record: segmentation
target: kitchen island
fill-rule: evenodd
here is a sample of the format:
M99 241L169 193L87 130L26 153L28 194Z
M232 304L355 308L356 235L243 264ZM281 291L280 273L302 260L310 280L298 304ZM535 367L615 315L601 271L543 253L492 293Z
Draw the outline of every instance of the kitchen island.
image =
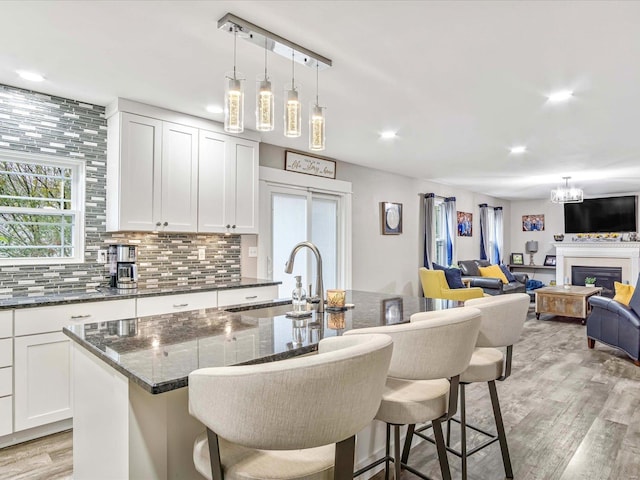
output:
M413 313L455 306L451 302L429 299L348 290L347 299L355 308L336 312L315 313L307 319L290 319L283 314L292 306L285 300L259 306L201 310L66 327L63 332L73 340L74 424L74 479L142 478L146 479L201 478L193 466L192 457L193 440L205 427L188 414L188 374L197 368L277 361L314 352L321 338L339 335L345 330L405 322ZM362 464L383 445L384 432L371 427L359 437L357 461Z

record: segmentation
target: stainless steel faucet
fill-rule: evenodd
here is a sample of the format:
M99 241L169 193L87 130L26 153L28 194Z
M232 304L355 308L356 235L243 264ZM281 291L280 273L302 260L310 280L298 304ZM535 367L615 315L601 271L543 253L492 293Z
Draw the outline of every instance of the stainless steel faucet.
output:
M285 273L290 274L293 272L294 260L297 253L303 247L309 248L314 254L316 258L316 295L311 301L315 303L317 301L319 304L317 312L322 313L324 312L324 295L322 269L322 260L321 255L317 247L312 243L308 241L304 241L295 245L285 266Z

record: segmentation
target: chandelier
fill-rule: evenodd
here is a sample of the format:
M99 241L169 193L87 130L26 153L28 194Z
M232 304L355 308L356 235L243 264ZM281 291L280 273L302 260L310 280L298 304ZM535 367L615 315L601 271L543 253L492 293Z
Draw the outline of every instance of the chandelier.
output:
M551 193L551 202L556 203L579 203L583 202L583 190L579 188L573 187L569 187L568 180L572 177L562 177L565 181L565 185L552 190Z
M325 149L325 118L322 106L318 102L318 72L332 66L332 61L327 58L232 14L228 13L218 21L218 27L234 35L234 68L232 73L225 75L225 131L239 133L243 131L244 106L243 77L236 70L236 49L235 42L237 37L245 39L263 48L265 52L265 73L257 81L256 104L256 129L260 131L270 131L274 129L273 110L273 91L266 67L266 54L268 50L292 60L292 82L285 87L284 96L284 135L288 137L299 137L302 132L302 110L300 98L300 86L296 83L294 65L298 63L316 69L316 91L315 102L311 103L309 111L309 149L316 151Z

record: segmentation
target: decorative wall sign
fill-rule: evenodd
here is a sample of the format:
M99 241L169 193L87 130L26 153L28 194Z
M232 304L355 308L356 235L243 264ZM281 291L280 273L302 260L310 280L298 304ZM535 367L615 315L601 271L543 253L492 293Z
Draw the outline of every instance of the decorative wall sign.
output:
M403 321L403 299L399 297L395 298L386 299L382 301L382 306L381 325L388 325L400 323Z
M544 231L544 214L538 214L534 215L522 215L522 231Z
M402 233L402 203L382 202L380 203L381 211L381 215L382 235L394 235Z
M334 179L336 178L336 162L334 161L297 153L289 151L285 151L285 170L300 173Z
M472 237L472 213L462 212L457 211L457 216L458 236Z

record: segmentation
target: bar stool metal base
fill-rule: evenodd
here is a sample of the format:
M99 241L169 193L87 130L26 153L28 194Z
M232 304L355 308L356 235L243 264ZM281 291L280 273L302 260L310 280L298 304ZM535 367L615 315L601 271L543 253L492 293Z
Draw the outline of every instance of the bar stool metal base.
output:
M465 389L465 384L460 382L460 418L450 418L447 423L447 434L445 450L461 458L462 479L466 480L467 476L467 461L468 457L489 446L496 442L500 444L506 479L513 479L513 474L512 467L497 392L495 381L488 382L488 384L493 410L497 433L497 435L466 422ZM408 460L411 437L414 434L427 441L436 444L436 440L421 432L431 429L431 425L426 425L408 432L405 441L405 447L403 451L402 462L406 462ZM488 437L488 440L480 444L469 450L467 450L466 440L467 428L471 429ZM450 446L451 420L461 425L461 450L457 450Z
M394 456L390 455L390 444L391 428L392 424L386 423L386 441L385 456L360 469L353 474L354 479L355 478L377 466L385 462L385 480L389 480L389 469L390 463L394 464L395 479L398 480L402 469L406 470L424 480L433 480L423 473L408 465L402 459L400 452L400 425L393 424L394 428ZM451 480L451 478L442 429L442 418L431 422L429 428L433 426L436 439L430 439L437 447L441 472L444 480ZM407 439L412 435L416 425L408 425Z

